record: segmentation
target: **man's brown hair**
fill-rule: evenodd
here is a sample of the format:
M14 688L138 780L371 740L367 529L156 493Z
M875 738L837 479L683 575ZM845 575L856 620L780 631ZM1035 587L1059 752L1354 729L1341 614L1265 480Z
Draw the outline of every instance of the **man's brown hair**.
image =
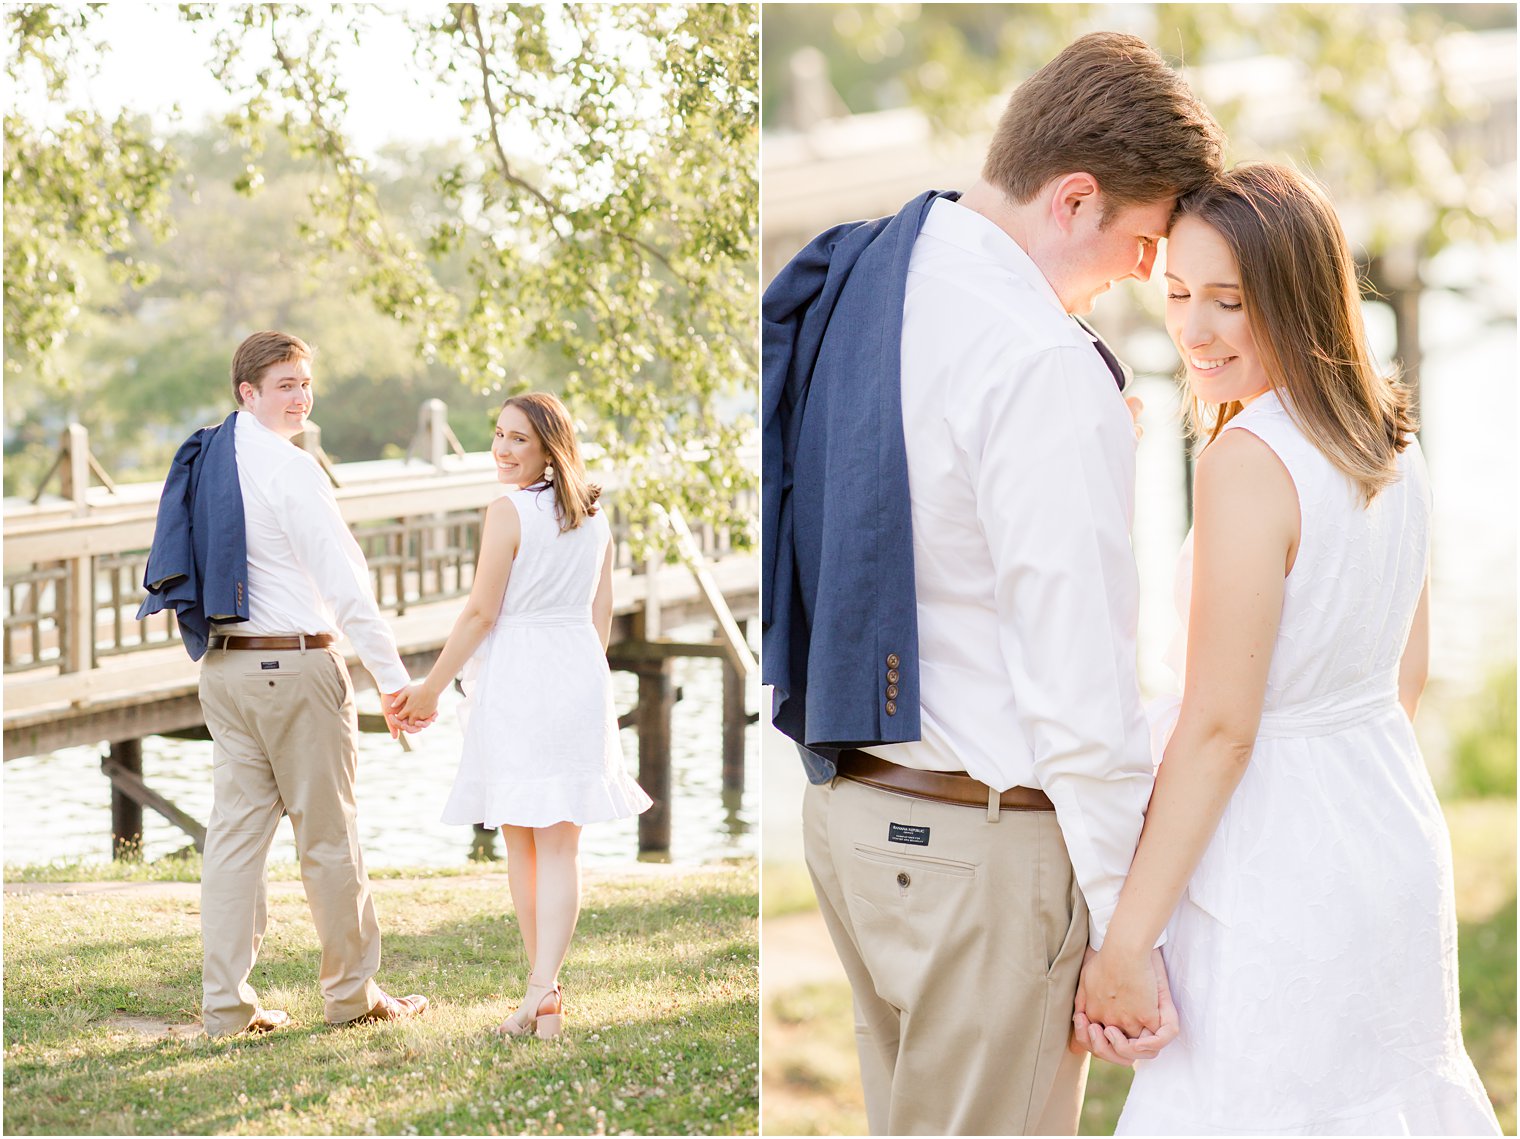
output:
M981 177L1017 203L1029 202L1051 179L1081 171L1096 178L1106 202L1105 219L1112 216L1111 210L1181 195L1211 180L1222 171L1225 139L1221 128L1179 75L1144 40L1123 33L1099 32L1082 36L1014 90L995 130Z
M231 379L234 398L240 407L243 402L239 387L246 381L259 391L264 371L271 366L299 359L311 360L314 356L314 350L296 336L278 331L266 330L249 335L239 346L234 355L231 368Z

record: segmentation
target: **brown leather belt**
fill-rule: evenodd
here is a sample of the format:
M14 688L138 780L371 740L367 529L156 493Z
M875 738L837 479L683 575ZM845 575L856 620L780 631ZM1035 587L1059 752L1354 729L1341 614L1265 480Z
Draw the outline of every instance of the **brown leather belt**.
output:
M334 635L324 633L295 636L249 636L237 635L215 636L209 638L209 647L213 649L277 651L326 648L335 642Z
M966 773L929 771L904 767L856 749L847 749L840 753L837 763L838 775L850 780L911 797L950 804L990 809L990 787ZM1019 786L1001 792L999 799L1000 810L1031 811L1053 811L1054 807L1050 799L1040 790Z

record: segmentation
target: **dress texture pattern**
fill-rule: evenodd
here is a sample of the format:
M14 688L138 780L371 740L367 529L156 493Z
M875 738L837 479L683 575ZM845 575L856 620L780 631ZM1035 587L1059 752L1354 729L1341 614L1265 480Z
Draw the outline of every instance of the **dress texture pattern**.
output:
M464 740L457 776L441 817L444 823L543 827L566 821L584 825L627 817L648 809L653 802L624 769L607 657L592 621L592 604L611 537L605 509L561 533L552 490L515 489L508 493L520 519L521 537L497 622L462 672L466 699L459 704Z
M1457 934L1449 834L1411 725L1397 700L1397 672L1427 572L1430 528L1429 481L1417 442L1400 454L1400 478L1364 508L1358 489L1299 431L1282 399L1270 391L1252 402L1226 429L1249 431L1270 446L1294 481L1302 520L1299 550L1289 573L1254 754L1170 923L1163 952L1180 1017L1180 1036L1156 1060L1140 1063L1117 1132L1132 1134L1406 1135L1499 1134L1496 1117L1462 1041L1458 995ZM1179 559L1176 598L1184 626L1169 662L1183 676L1193 553L1190 534ZM1178 708L1175 700L1155 718L1158 745L1169 735Z

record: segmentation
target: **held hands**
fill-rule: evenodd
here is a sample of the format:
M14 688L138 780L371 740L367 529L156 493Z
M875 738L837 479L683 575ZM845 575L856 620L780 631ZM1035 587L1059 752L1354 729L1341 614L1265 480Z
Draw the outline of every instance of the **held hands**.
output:
M417 683L396 692L382 695L382 708L393 739L402 732L412 734L430 725L437 718L437 696L427 692L423 684Z
M1126 957L1106 947L1102 953L1087 949L1075 1001L1073 1050L1084 1050L1111 1063L1129 1067L1137 1060L1152 1059L1179 1034L1178 1014L1171 995L1160 949L1151 950L1149 957Z

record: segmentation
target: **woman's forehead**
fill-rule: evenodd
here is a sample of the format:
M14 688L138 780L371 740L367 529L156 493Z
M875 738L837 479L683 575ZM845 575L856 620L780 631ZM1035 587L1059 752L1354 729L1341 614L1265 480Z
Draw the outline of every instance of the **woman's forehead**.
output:
M498 418L498 426L505 430L509 429L534 435L531 419L516 405L509 405L504 407Z

